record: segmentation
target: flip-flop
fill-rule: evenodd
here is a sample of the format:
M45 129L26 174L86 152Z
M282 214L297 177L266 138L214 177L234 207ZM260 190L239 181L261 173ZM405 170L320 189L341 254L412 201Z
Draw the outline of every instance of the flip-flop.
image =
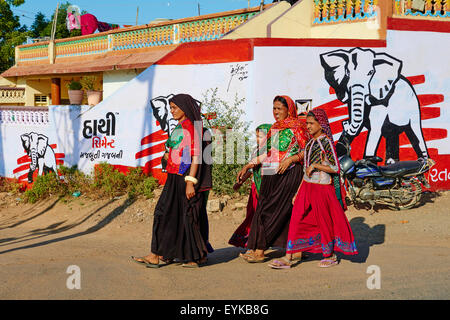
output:
M243 252L239 253L239 255L240 257L245 258L247 256L252 255L250 254L254 253L249 250L245 251L247 252Z
M322 259L319 264L319 267L322 268L326 268L334 266L338 264L339 262L337 260L331 259ZM323 262L330 262L329 264L325 264L324 266Z
M160 267L159 263L157 264L152 263L144 258L145 257L137 257L131 256L131 259L132 261L141 265L145 265L148 268L158 268ZM135 260L137 259L143 260L141 261Z
M189 263L184 263L183 262L182 267L187 268L199 268L199 267L198 263L188 264Z
M265 262L267 257L266 256L260 257L254 256L256 255L248 254L250 255L245 255L243 256L244 260L250 263L261 263Z
M300 259L297 258L294 262L294 260L289 260L284 257L277 260L275 260L267 265L270 265L268 266L274 269L289 269L299 263Z
M207 264L207 260L206 260L203 262L188 263L184 263L183 262L182 267L187 268L198 268L206 265Z
M182 263L178 261L176 261L173 259L161 259L160 257L159 261L164 265L170 265L172 264L177 265L181 265Z

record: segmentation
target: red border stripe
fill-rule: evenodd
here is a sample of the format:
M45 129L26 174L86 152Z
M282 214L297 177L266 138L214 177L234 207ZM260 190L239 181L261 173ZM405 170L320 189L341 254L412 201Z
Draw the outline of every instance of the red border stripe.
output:
M408 31L422 31L439 32L450 33L450 22L444 21L435 21L429 20L411 19L388 18L387 23L387 27L389 30Z
M386 40L343 39L297 39L275 38L251 38L247 39L227 40L220 40L208 42L187 43L179 46L154 64L163 65L209 64L214 63L253 61L254 46L280 46L287 47L291 46L298 47L386 47Z
M386 47L386 40L382 40L352 39L319 39L315 38L311 39L308 38L300 39L274 38L256 38L252 40L254 46L283 46L316 47Z

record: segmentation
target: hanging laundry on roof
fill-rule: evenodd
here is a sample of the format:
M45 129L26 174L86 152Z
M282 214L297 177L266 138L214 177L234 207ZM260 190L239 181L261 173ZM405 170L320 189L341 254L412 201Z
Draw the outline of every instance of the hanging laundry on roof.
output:
M67 16L67 27L69 31L73 30L74 29L80 29L81 27L81 25L80 16L72 13L68 11Z
M119 25L98 21L98 30L99 32L103 32L108 31L112 29L116 29L119 28Z
M81 27L82 35L86 35L94 33L97 29L98 25L98 21L96 17L94 15L90 14L84 14L80 16L81 20Z
M81 29L82 35L87 35L92 34L98 29L99 32L104 32L121 27L117 24L115 24L104 22L98 21L94 15L90 14L84 14L80 16L74 14L68 11L67 18L67 27L70 32L73 29Z

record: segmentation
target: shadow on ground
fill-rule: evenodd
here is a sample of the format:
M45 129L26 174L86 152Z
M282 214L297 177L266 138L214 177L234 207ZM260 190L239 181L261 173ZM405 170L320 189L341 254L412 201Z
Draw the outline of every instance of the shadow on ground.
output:
M66 221L56 223L51 225L46 228L33 230L27 235L21 237L0 239L1 246L10 245L33 240L67 231L84 223L107 206L116 201L117 200L112 199L79 221L66 226L58 227ZM95 225L83 231L62 237L44 241L10 249L2 251L0 251L0 254L26 249L48 245L49 244L67 240L86 235L97 231L106 226L117 217L121 215L125 210L136 201L132 199L126 199L123 204L113 210L105 217ZM42 212L39 215L43 214L51 208L48 208ZM21 222L22 224L25 220Z

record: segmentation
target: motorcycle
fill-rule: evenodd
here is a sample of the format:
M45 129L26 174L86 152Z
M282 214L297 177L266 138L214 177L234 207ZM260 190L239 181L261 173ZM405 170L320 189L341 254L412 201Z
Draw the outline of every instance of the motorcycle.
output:
M377 156L355 161L350 158L350 145L344 141L338 143L342 143L347 152L339 158L341 169L341 180L346 188L351 200L355 204L359 203L363 204L367 203L372 207L376 204L387 205L390 209L403 210L413 208L421 199L423 192L422 187L431 188L424 175L435 163L431 158L424 159L420 158L415 161L401 161L381 167L377 164L383 160Z

